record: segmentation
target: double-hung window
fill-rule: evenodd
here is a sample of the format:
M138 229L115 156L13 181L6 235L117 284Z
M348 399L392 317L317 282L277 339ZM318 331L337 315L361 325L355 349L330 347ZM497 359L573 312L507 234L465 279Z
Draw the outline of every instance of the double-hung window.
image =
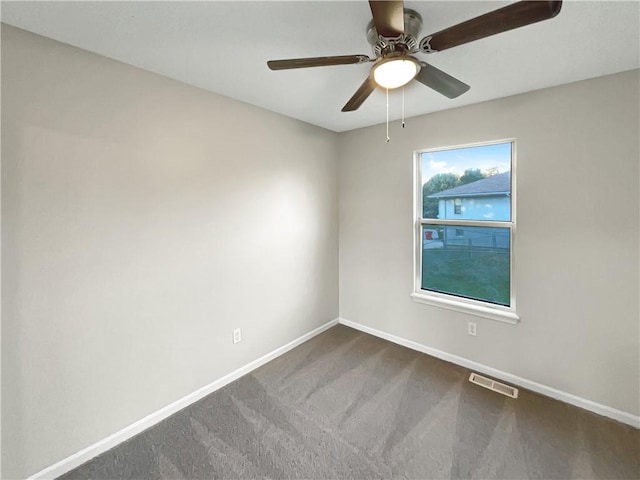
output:
M515 203L514 186L515 140L504 140L494 142L419 151L415 153L415 268L415 285L412 297L417 301L507 322L515 323L518 319L515 309L515 296L513 286L513 257L515 233Z

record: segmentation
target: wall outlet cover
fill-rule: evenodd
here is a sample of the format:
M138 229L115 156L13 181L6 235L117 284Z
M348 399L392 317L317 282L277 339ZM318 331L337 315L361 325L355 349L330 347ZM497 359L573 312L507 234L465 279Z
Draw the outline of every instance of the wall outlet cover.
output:
M468 334L474 336L476 336L477 333L476 324L475 322L468 322Z

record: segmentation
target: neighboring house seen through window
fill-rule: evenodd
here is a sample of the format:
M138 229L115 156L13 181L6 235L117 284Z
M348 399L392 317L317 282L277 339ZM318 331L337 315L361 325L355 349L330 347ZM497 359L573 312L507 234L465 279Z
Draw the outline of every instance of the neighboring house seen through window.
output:
M514 197L512 193L515 141L500 142L416 152L416 237L420 242L416 246L414 299L506 321L517 321L512 283L512 256L514 236Z

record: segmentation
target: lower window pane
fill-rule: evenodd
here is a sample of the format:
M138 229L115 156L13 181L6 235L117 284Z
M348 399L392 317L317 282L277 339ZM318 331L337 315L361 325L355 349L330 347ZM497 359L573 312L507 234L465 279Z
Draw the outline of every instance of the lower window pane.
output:
M430 225L422 225L422 276L421 283L422 289L506 306L510 306L510 228Z

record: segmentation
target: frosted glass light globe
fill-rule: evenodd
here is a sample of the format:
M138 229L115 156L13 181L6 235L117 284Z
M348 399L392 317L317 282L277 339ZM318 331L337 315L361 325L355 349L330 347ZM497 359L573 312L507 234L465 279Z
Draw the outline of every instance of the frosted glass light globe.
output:
M419 71L420 67L417 61L411 57L404 56L382 61L373 67L373 77L376 83L383 88L394 89L405 85L413 79Z

